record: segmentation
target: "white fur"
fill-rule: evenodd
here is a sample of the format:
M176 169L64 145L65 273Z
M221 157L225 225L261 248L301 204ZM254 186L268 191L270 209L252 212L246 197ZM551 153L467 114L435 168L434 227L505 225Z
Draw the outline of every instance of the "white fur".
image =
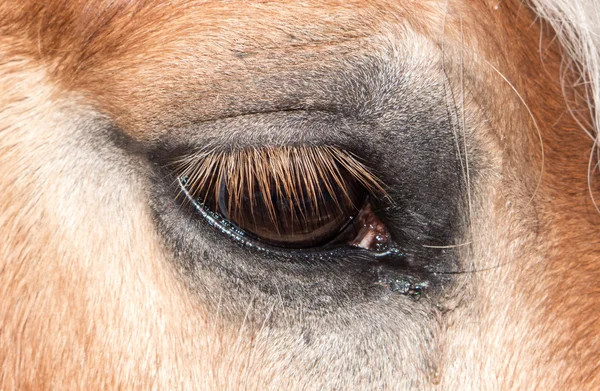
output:
M594 109L596 102L600 102L600 0L531 0L537 13L555 29L557 35L568 55L574 62L571 66L576 66L582 75L585 85L592 114L592 122L591 126L582 123L584 130L596 141L596 146L600 145L599 129L600 125L600 111Z

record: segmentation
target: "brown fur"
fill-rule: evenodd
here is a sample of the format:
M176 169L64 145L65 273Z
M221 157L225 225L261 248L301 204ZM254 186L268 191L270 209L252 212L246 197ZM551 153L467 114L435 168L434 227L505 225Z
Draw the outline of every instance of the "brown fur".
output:
M0 389L291 389L368 387L368 379L334 378L283 331L236 323L215 312L180 281L154 224L147 198L148 184L138 175L136 158L110 148L102 129L108 123L143 144L182 136L174 131L196 123L282 109L272 102L285 102L286 107L304 108L323 98L309 84L290 93L282 89L266 89L269 79L300 80L340 68L367 53L384 53L392 48L426 58L441 58L458 101L465 91L465 135L476 140L486 161L472 191L470 229L460 254L475 272L457 275L457 287L440 313L440 327L430 332L435 345L430 352L419 351L412 335L388 348L394 352L411 352L387 378L408 378L412 358L428 354L429 372L414 375L420 387L447 389L598 389L600 252L599 217L589 197L587 175L592 143L583 133L570 110L580 114L585 106L574 89L567 88L568 108L562 83L570 87L579 76L561 68L561 49L546 26L520 1L355 1L257 2L175 1L154 2L106 1L101 2L4 0L0 5L0 301Z

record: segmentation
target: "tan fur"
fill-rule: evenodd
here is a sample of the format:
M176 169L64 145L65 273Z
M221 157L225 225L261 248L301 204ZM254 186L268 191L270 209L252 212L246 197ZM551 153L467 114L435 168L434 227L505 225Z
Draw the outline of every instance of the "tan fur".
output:
M417 377L423 389L597 389L600 385L598 370L600 219L589 197L587 175L591 141L582 133L572 112L583 113L586 106L575 89L563 88L574 84L579 75L561 69L562 53L550 30L522 2L452 1L315 1L295 2L105 1L101 2L4 0L0 4L0 365L0 389L310 389L379 388L364 378L337 378L282 330L236 322L202 302L180 279L154 223L147 198L148 185L136 170L136 158L110 148L103 129L110 124L141 143L178 136L172 129L244 113L253 102L267 101L275 95L301 108L312 96L285 97L280 89L266 91L255 81L283 75L294 81L326 69L332 71L365 54L406 56L426 62L442 62L455 97L464 96L465 135L480 144L486 162L471 193L471 224L459 253L472 272L461 274L440 315L442 326L430 332L436 346L426 353L416 347L422 337L410 335L385 346L393 353L414 352L398 361L397 370L383 373L388 379ZM408 374L419 354L431 363L428 373ZM331 336L343 347L344 334Z

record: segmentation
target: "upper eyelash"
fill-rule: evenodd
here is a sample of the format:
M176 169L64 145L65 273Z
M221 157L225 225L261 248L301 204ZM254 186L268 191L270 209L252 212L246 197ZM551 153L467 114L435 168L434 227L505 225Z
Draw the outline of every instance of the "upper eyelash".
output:
M270 218L274 221L278 218L275 205L270 201L274 192L282 199L286 199L290 206L290 210L294 210L293 204L308 201L317 209L311 212L318 215L319 198L325 191L331 195L336 206L341 209L341 203L352 203L348 180L340 171L340 167L370 193L384 197L388 197L382 181L375 175L351 153L331 146L267 146L228 151L201 151L188 154L174 162L178 178L185 178L186 187L195 198L219 200L224 183L229 192L227 209L234 212L241 205L243 197L257 193L263 195ZM305 201L303 188L309 198ZM361 205L351 205L356 208ZM341 191L336 192L334 187Z

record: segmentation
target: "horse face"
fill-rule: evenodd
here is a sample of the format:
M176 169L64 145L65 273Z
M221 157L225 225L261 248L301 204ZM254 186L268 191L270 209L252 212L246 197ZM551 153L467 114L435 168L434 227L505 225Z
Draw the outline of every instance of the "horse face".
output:
M477 1L261 2L172 1L160 3L114 1L43 4L39 2L5 0L0 7L0 190L0 350L2 354L1 388L311 389L546 388L592 387L596 363L598 219L592 199L595 184L587 178L593 142L580 129L590 119L581 89L576 71L560 69L565 56L551 31L522 3Z

